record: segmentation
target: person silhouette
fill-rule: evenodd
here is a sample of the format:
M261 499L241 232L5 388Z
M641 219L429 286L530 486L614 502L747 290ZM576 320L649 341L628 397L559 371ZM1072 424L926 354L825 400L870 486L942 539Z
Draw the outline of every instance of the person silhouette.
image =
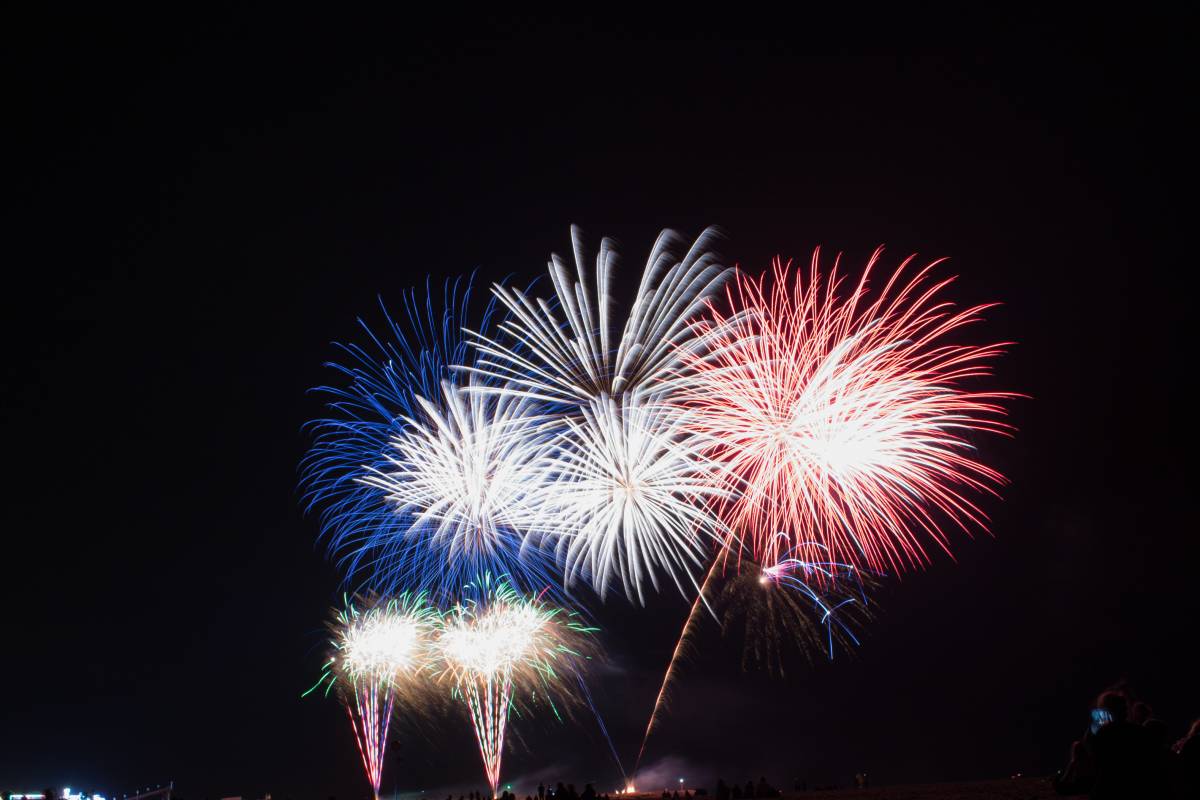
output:
M1096 773L1091 795L1096 800L1107 800L1111 798L1131 798L1144 795L1151 773L1146 733L1142 726L1130 722L1128 718L1128 702L1123 692L1107 691L1100 696L1097 703L1099 709L1106 712L1111 721L1101 725L1092 738L1090 748L1095 760Z

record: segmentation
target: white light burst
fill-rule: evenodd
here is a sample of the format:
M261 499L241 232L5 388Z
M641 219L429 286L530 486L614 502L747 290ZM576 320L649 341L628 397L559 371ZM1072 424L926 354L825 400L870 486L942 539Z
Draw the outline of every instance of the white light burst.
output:
M729 271L719 266L709 249L717 232L707 228L682 256L677 255L685 241L672 230L662 230L649 256L629 314L619 331L612 318L612 292L617 258L612 239L603 238L595 262L595 281L589 277L581 231L572 225L573 266L554 254L548 264L561 321L554 304L540 298L532 299L519 290L496 285L492 291L511 314L499 327L514 342L508 345L478 333L470 333L480 356L473 370L510 385L490 391L521 391L540 399L569 403L587 402L605 394L615 396L628 391L646 391L667 378L679 363L678 346L692 335L688 321L704 310L707 299L719 288Z
M644 603L643 583L647 579L657 591L659 568L684 592L682 577L690 575L689 566L703 566L706 545L721 538L714 506L732 494L716 464L704 456L704 447L688 427L687 413L665 405L659 398L626 394L616 398L605 396L581 406L581 419L565 418L563 432L556 441L553 470L559 479L546 510L560 522L555 546L569 583L583 575L603 598L611 582L620 582L629 598Z
M422 640L428 624L416 617L394 613L364 615L356 624L346 629L342 645L343 668L351 675L361 675L391 676L411 669L418 663L424 644Z
M552 483L543 466L547 436L543 429L546 423L534 401L515 395L490 395L443 381L440 405L418 396L422 419L407 419L404 432L393 439L388 469L370 471L361 481L381 489L397 513L412 516L406 535L410 546L397 558L421 558L422 569L409 571L426 576L427 583L456 590L464 580L485 569L501 569L515 579L539 566L538 554L525 552L526 537L546 519L537 511Z

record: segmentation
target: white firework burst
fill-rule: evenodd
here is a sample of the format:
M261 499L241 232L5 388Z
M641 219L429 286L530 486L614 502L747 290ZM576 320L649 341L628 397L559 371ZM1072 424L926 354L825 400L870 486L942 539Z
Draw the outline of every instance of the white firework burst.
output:
M704 310L706 303L731 272L718 265L716 256L709 250L717 232L709 227L679 257L684 241L675 231L662 230L649 256L629 314L620 330L613 320L613 286L617 256L612 239L603 238L595 262L594 281L589 277L581 231L572 225L573 266L554 254L548 265L557 303L530 297L520 290L494 285L493 293L510 314L499 327L512 343L504 343L476 332L469 332L479 355L475 366L467 369L500 381L504 387L492 386L489 391L520 391L532 397L555 402L584 403L604 395L616 396L629 391L647 391L668 377L680 364L679 346L691 336L690 320Z
M361 480L381 490L396 512L410 518L403 542L394 543L386 567L417 576L425 588L457 588L480 571L488 570L506 573L519 585L543 584L547 560L534 548L527 548L528 536L550 519L539 508L556 484L544 469L549 436L538 404L522 396L505 394L493 395L443 382L440 404L418 396L422 419L406 419L405 431L392 439L387 469L371 469Z
M610 584L619 581L629 599L644 603L644 580L658 590L658 570L666 573L683 593L692 566L703 567L709 545L721 539L714 506L732 495L729 486L694 434L689 431L685 412L666 406L660 399L627 394L614 398L606 395L580 406L580 418L566 417L557 440L551 468L558 480L543 510L556 521L555 546L568 585L582 575L603 598Z

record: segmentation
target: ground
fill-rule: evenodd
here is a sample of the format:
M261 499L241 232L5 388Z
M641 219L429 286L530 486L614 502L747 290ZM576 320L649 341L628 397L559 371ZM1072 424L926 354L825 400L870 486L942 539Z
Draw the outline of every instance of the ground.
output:
M860 790L844 789L785 794L786 800L817 800L821 798L853 798L857 800L966 800L1042 800L1057 796L1046 778L1016 778L1016 779L959 783L923 784L872 788Z

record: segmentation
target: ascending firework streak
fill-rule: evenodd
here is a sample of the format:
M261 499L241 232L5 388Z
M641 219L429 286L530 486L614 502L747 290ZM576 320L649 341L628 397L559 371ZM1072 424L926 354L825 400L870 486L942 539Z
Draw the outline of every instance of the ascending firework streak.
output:
M969 390L964 384L990 374L989 362L1002 353L1004 344L977 346L951 343L950 337L978 319L988 305L956 310L941 295L951 280L930 281L931 264L904 281L911 258L903 262L872 301L867 281L882 252L878 249L848 296L841 297L837 261L824 280L815 253L806 281L777 259L769 275L756 280L739 273L728 297L732 311L714 310L701 321L674 399L692 414L692 423L714 443L712 456L726 465L741 485L739 497L722 510L726 527L760 564L778 564L786 548L801 562L843 562L879 572L899 571L928 559L921 533L948 551L938 516L964 529L985 524L984 513L966 496L973 491L992 492L1003 476L976 459L970 437L976 433L1007 433L999 402L1013 395Z
M362 608L352 603L336 615L332 623L334 651L319 681L306 695L324 684L326 693L335 689L341 697L350 719L365 771L375 797L379 797L389 726L397 699L413 708L422 708L418 696L428 684L431 649L431 636L437 615L421 594L405 595L393 600L368 599Z
M574 614L546 605L535 596L520 595L504 580L485 576L465 589L465 598L443 617L436 642L442 662L438 680L449 680L455 694L465 701L475 730L487 778L494 796L499 783L502 756L509 713L517 690L541 693L553 708L554 696L571 701L570 685L577 676L584 656L584 636L594 630L583 626Z

